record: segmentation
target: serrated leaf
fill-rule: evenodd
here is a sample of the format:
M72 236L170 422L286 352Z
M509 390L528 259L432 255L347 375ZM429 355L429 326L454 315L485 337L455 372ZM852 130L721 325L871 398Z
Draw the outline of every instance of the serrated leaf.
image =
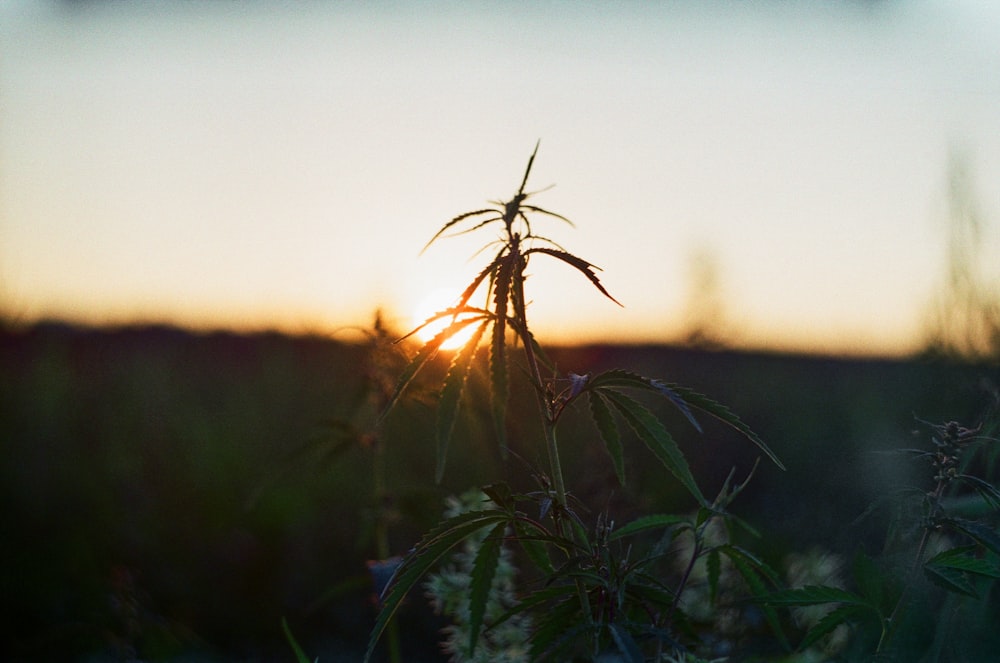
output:
M975 557L969 554L975 550L975 546L967 546L944 551L925 562L925 566L944 567L995 579L1000 579L1000 567L986 559Z
M506 356L506 328L510 281L513 267L513 256L507 255L500 265L494 283L494 316L489 367L491 392L491 410L496 433L501 448L506 448L506 407L508 396L508 378Z
M946 566L925 565L923 569L926 577L934 584L948 591L968 596L975 599L979 598L978 593L967 576L962 571Z
M608 453L612 460L619 483L624 486L625 482L624 459L623 449L618 429L608 405L604 398L599 392L591 391L588 395L591 415L598 430L604 442Z
M674 391L689 405L704 412L737 430L766 454L771 461L782 470L787 469L777 456L758 435L735 414L725 406L691 389L672 383L663 383L666 387Z
M658 529L680 524L690 527L690 523L688 518L671 514L652 514L637 518L611 533L608 540L613 540L651 529Z
M441 346L451 335L447 328L437 334L423 345L402 372L392 393L378 418L380 424L393 408L401 395L410 383L428 361L434 358L439 351Z
M493 629L516 615L538 609L547 603L569 597L575 596L576 588L570 585L560 584L536 590L523 597L519 601L500 616L493 625Z
M700 433L702 428L693 415L689 406L677 392L664 382L642 376L633 372L620 369L612 369L596 376L590 382L590 387L594 389L615 388L632 388L655 392L668 398L671 402Z
M486 537L481 544L475 558L470 578L469 597L469 608L470 612L469 621L470 637L468 647L469 658L473 656L479 635L500 557L505 530L507 526L507 522L500 522Z
M554 569L546 547L541 541L534 537L529 533L525 524L519 520L515 524L515 530L517 533L517 539L527 555L539 570L546 574L552 573Z
M439 397L436 426L436 443L437 454L435 476L436 483L440 483L444 473L449 443L453 433L462 396L471 365L477 353L480 341L489 321L483 321L466 344L454 356Z
M1000 491L996 487L980 478L972 475L961 474L956 478L970 484L980 495L989 506L994 509L1000 509Z
M631 663L644 663L644 657L640 649L634 639L628 631L618 624L613 623L608 625L609 631L618 651L622 656L624 661Z
M953 528L963 533L995 553L1000 554L1000 534L988 526L978 522L955 518L942 520L942 524L949 525Z
M804 606L821 605L831 603L837 603L849 605L873 607L869 601L864 597L849 591L829 586L808 585L798 588L782 590L761 596L758 600L767 604L777 606Z
M755 598L759 599L769 594L764 579L774 586L779 584L778 574L765 563L755 555L737 546L725 545L718 548L719 552L726 555L746 582ZM790 649L786 636L783 631L776 611L770 603L762 602L762 609L771 628L783 647Z
M830 633L843 624L847 624L856 617L862 614L867 610L866 606L852 605L841 605L828 613L817 622L805 635L799 646L799 650L806 650L824 636Z
M487 214L498 214L498 211L492 208L479 209L458 215L443 225L438 231L425 245L421 250L421 254L432 244L438 239L445 235L451 228L470 218ZM476 229L494 221L502 220L502 216L497 216L475 224L473 228L455 232L455 235L461 235Z
M512 492L508 484L504 482L493 483L482 488L482 492L495 504L497 508L509 513L513 513L514 505L514 500Z
M530 660L537 661L553 656L559 651L559 643L568 643L573 636L589 631L590 627L580 615L579 602L575 600L575 591L563 601L543 612L531 636Z
M630 397L620 392L608 390L602 393L646 445L663 464L702 505L707 503L692 475L686 459L673 439L659 420L645 407Z
M369 661L385 628L398 609L406 595L435 564L457 544L486 527L507 521L510 517L506 513L494 510L485 510L460 514L441 523L426 534L419 544L403 561L381 597L381 607L370 635L369 642L364 661Z
M620 306L624 306L609 293L601 283L594 270L600 270L596 266L574 255L564 251L547 247L535 247L525 252L526 256L533 253L541 253L549 255L562 261L572 266L585 275L596 288L606 297Z
M863 551L859 550L853 560L852 568L854 577L859 593L868 600L871 605L883 610L887 603L887 594L886 579L874 560Z
M569 219L564 216L539 207L532 205L520 205L523 210L546 215L556 218L563 221L572 227L576 225Z

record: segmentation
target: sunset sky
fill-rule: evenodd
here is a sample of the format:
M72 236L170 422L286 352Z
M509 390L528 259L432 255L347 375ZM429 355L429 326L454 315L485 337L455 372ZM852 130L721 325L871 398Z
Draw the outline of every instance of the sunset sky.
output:
M536 204L571 218L577 228L542 219L535 230L602 268L601 280L625 308L610 303L565 265L533 263L528 284L537 336L550 341L669 341L684 332L698 266L717 283L715 318L723 337L758 347L894 354L915 348L932 298L944 281L948 164L958 158L971 175L975 200L990 228L984 249L1000 266L1000 4L989 2L788 2L286 3L108 2L104 1L0 3L0 313L21 322L53 317L92 323L165 321L198 327L327 332L344 325L368 325L379 306L405 327L433 293L458 294L483 262L473 254L492 234L444 241L420 255L420 248L450 217L515 193L535 142L542 140L528 189L541 190Z

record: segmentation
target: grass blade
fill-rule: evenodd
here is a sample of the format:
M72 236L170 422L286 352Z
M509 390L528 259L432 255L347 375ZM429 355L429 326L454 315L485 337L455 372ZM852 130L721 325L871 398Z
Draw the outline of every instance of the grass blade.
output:
M286 619L282 618L281 623L284 634L295 656L296 663L311 663L292 633Z

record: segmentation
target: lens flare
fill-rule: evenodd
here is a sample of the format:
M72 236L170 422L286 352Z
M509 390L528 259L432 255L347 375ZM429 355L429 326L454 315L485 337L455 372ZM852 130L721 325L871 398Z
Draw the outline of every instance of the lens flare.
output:
M457 304L458 295L450 290L443 288L433 290L420 300L413 313L411 328L415 328L437 313ZM474 334L477 324L472 323L455 334L440 346L442 350L457 350L466 344ZM425 343L431 340L451 323L451 317L443 317L421 328L415 335L418 340Z

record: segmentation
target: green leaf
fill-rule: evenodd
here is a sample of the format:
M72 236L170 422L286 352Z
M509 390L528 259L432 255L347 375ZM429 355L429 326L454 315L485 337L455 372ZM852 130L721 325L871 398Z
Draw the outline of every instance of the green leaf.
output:
M624 657L623 660L629 663L643 663L645 659L639 647L629 632L618 624L613 623L608 625L611 636L620 654Z
M462 395L470 368L478 349L480 341L489 321L482 321L470 339L454 356L439 397L436 427L437 455L435 477L436 483L440 483L444 473L449 442L452 436Z
M836 603L859 606L874 607L865 597L836 587L808 585L803 587L778 591L760 596L758 600L769 605L790 607L795 606L804 606L821 605L831 603Z
M706 564L710 595L710 602L714 607L717 596L717 592L721 569L721 561L718 549L713 549L707 554Z
M496 506L499 509L512 514L514 510L514 498L509 485L504 482L499 482L482 487L482 491Z
M575 599L575 592L564 600L541 614L535 629L531 637L530 660L535 661L544 660L549 657L554 657L560 650L560 643L564 646L572 641L573 637L589 631L592 627L580 613L580 603Z
M957 478L967 483L971 484L991 509L1000 509L1000 490L991 484L975 476L963 474L959 474Z
M620 369L613 369L595 376L590 382L590 387L594 389L613 387L618 388L631 388L654 392L666 397L688 420L698 431L702 432L701 426L694 417L689 406L679 394L664 382L642 376L633 372Z
M707 503L695 481L685 458L673 439L661 423L649 410L633 399L620 392L608 390L602 393L646 445L663 464L703 506Z
M995 553L1000 554L1000 536L997 531L981 523L957 518L950 518L940 521L945 525L949 525L954 529L965 534L977 542L989 549Z
M509 609L496 620L494 628L505 621L518 614L535 610L551 602L569 599L576 595L576 588L570 584L558 584L534 591L519 600L517 604Z
M936 585L948 591L968 596L975 599L979 599L979 594L968 578L963 572L953 568L945 566L925 565L923 569L926 577Z
M819 620L805 635L799 646L799 651L807 649L824 636L832 632L842 624L847 624L870 609L865 606L851 604L849 605L841 605L831 611Z
M286 638L290 645L295 656L297 663L311 663L303 650L293 635L286 619L283 617L281 621L282 629Z
M618 480L621 485L625 486L625 477L623 449L618 429L608 405L606 401L599 392L591 391L588 395L591 415L598 430L603 440L614 465Z
M680 524L690 527L690 523L688 518L671 514L652 514L637 518L624 526L616 530L609 536L609 540L615 540L627 536L651 529L657 529L669 527Z
M976 557L971 554L975 551L976 546L966 546L943 551L927 561L924 566L931 566L949 568L964 572L1000 580L1000 567L986 559Z
M852 566L853 574L859 593L868 600L871 605L883 609L892 610L885 605L889 602L889 594L885 577L874 560L860 549L855 556Z
M525 552L538 569L544 573L549 574L553 573L554 569L546 547L543 542L533 536L524 522L517 520L514 525L518 540Z
M735 414L723 405L693 390L671 383L664 383L664 386L676 392L685 402L719 420L737 430L764 452L772 462L782 470L787 469L777 456L755 432L751 429Z
M507 526L507 522L501 522L495 526L483 541L476 555L470 579L469 598L469 608L470 612L469 621L470 634L468 654L471 659L475 650L496 571L500 559L505 530Z
M426 534L419 544L404 560L383 593L380 610L370 636L364 662L369 661L386 626L398 609L406 595L433 566L457 544L484 528L509 520L509 515L501 511L493 510L486 510L460 514L441 523Z
M765 580L775 587L780 583L778 574L759 558L751 553L737 546L729 545L723 545L717 549L728 557L749 587L754 598L759 599L769 594L764 581ZM788 649L790 646L782 629L777 613L769 602L762 602L762 607L765 617L782 646Z

